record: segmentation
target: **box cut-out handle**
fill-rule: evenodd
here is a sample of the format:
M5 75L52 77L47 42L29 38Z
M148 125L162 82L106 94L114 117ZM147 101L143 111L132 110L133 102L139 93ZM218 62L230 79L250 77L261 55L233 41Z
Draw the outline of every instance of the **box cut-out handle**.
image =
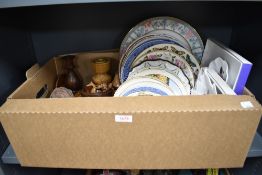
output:
M36 98L46 98L48 94L48 87L46 83L37 93L36 96Z

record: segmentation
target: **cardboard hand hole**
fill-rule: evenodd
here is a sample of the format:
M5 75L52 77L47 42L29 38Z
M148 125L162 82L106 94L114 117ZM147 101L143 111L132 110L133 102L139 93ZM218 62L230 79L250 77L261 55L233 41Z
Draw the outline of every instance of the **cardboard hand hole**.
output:
M36 98L45 98L47 96L48 92L48 87L46 83L37 93L36 96Z

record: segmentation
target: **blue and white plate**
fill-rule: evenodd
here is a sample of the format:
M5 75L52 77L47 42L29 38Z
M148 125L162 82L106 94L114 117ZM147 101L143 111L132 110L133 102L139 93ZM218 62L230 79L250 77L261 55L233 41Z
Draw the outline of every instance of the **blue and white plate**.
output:
M143 94L147 93L156 94L161 96L165 96L174 95L172 89L162 82L156 79L149 77L138 77L136 78L130 79L124 83L120 85L120 86L117 90L114 95L115 97L124 96L134 96L130 94L132 94L136 93Z
M147 91L135 91L137 92L132 92L128 93L128 97L137 96L162 96L153 92Z
M158 39L171 41L177 45L183 47L184 43L178 39L173 37L166 34L159 34L155 33L157 34L148 34L138 38L131 43L128 47L126 51L123 55L120 56L120 67L123 63L133 50L141 45L146 42L148 42L152 40L158 40ZM185 48L186 50L186 47Z

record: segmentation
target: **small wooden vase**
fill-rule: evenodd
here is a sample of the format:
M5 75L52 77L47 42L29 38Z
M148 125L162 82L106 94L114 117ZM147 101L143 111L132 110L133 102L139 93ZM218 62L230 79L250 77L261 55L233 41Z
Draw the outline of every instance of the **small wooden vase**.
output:
M67 55L69 56L65 56L61 59L63 59L63 72L64 72L58 79L57 87L58 86L63 86L67 88L73 90L71 91L75 92L81 89L82 87L82 78L76 69L75 62L75 56L73 55Z
M110 59L108 58L96 58L98 59L94 59L92 62L95 75L92 78L92 82L97 85L104 84L108 84L110 83L112 79L108 72L110 69Z

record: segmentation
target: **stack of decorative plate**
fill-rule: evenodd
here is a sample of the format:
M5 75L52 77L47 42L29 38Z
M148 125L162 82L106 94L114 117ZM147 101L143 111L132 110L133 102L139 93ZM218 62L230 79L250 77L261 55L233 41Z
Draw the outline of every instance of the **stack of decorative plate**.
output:
M191 95L191 90L195 84L195 80L200 69L199 65L201 61L204 48L201 38L195 30L187 23L178 19L170 17L157 17L143 21L130 30L124 39L121 45L120 52L119 75L120 81L122 84L115 93L115 96L130 96L151 95L155 96L172 95Z

